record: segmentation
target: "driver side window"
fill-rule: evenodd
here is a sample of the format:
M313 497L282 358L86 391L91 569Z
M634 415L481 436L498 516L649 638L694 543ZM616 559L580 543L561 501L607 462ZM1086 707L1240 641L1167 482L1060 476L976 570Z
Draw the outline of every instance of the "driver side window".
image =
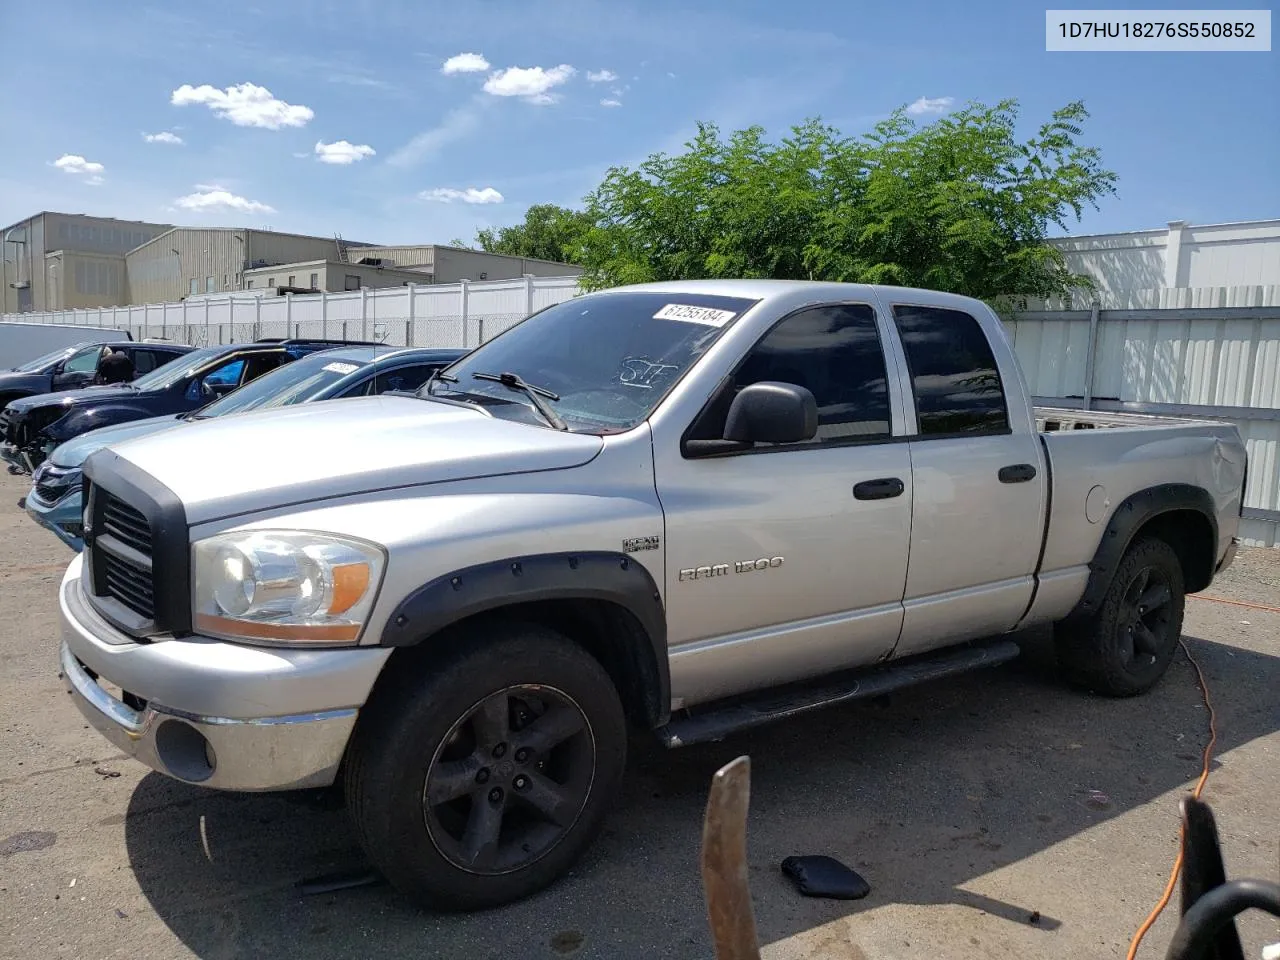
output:
M101 347L87 349L73 355L62 366L62 373L87 373L91 374L95 372L101 355Z
M718 394L710 401L689 432L688 439L717 439L722 436L729 407L739 389L763 381L778 381L804 387L813 392L818 408L818 432L814 439L792 447L884 440L892 434L886 367L873 308L864 304L834 304L804 309L784 319L762 337Z

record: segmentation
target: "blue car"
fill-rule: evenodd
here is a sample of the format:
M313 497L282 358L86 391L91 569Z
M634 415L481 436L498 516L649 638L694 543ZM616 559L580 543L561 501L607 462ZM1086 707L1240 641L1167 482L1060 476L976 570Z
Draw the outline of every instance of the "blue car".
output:
M417 389L433 374L467 353L462 349L394 348L360 346L317 351L264 375L196 411L148 418L93 430L57 446L33 474L33 487L21 504L33 518L78 552L82 547L81 465L90 454L104 446L207 418L309 402Z
M181 354L132 382L41 394L12 400L0 412L0 432L4 433L0 456L20 472L31 473L54 447L94 429L164 415L175 415L197 410L264 374L314 352L361 343L307 338L286 339L265 338L254 341L202 347Z

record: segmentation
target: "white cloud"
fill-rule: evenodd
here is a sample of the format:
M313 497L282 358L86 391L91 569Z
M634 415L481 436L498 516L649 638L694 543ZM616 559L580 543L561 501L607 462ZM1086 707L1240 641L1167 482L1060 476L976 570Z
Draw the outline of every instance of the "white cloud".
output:
M104 165L98 162L89 161L78 155L65 154L53 162L53 166L69 174L84 177L86 184L97 185L104 182L101 175L105 170Z
M446 75L462 73L481 72L489 69L490 63L479 53L461 53L447 59L441 68L441 73Z
M222 90L207 84L195 87L185 83L173 92L170 99L173 105L182 106L194 104L208 106L218 117L230 120L234 125L277 130L283 127L302 127L314 117L314 111L304 105L294 105L275 98L267 88L244 82Z
M548 92L567 81L576 74L575 68L565 63L551 68L533 67L527 68L513 67L497 71L486 80L483 88L485 92L495 96L521 97L532 103L543 105L556 102L558 95Z
M905 111L912 116L919 116L927 114L940 114L946 111L954 102L953 97L928 98L922 96L908 106Z
M460 190L449 188L437 188L420 192L419 199L438 202L450 203L456 200L470 204L492 204L504 202L504 198L500 192L490 186L480 189L471 187L464 190Z
M448 144L465 138L479 128L480 116L477 107L473 105L456 108L449 112L436 127L418 134L388 157L387 163L393 166L411 166L433 155Z
M621 107L622 105L621 100L605 98L600 100L600 105L603 107L612 108Z
M597 71L589 71L586 75L588 81L592 83L612 82L618 79L618 75L608 69Z
M314 151L319 161L327 164L344 165L349 165L370 156L374 156L376 152L370 145L355 145L343 139L329 144L319 141L315 144Z
M173 204L182 209L197 212L217 210L229 210L249 214L262 214L275 212L271 206L236 195L216 185L197 185L196 192L176 199Z
M168 131L164 131L154 134L143 134L143 139L148 143L159 143L173 145L181 145L185 142L180 136Z

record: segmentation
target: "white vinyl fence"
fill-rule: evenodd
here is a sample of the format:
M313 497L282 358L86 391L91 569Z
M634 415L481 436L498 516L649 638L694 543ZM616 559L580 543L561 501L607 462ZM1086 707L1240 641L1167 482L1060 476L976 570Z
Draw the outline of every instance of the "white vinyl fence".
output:
M1249 473L1241 535L1248 545L1280 545L1280 286L1193 288L1131 293L1118 303L1128 309L1026 311L1005 326L1038 404L1219 419L1237 424L1249 452Z
M1038 404L1222 419L1237 424L1249 450L1250 470L1242 535L1250 545L1280 546L1280 285L1136 291L1103 297L1100 309L1023 311L1005 325ZM245 341L263 337L304 336L372 340L400 346L474 347L537 310L579 295L578 277L565 277L369 289L349 293L258 298L235 297L164 304L5 316L6 320L80 324L128 329L135 338L163 337L195 345Z
M260 297L233 296L195 299L182 302L5 315L4 320L100 326L127 330L136 339L159 337L197 346L254 340L263 337L312 337L377 341L398 346L447 347L475 347L537 310L579 294L578 277L551 278L527 277L522 279L434 285L413 285L304 296Z

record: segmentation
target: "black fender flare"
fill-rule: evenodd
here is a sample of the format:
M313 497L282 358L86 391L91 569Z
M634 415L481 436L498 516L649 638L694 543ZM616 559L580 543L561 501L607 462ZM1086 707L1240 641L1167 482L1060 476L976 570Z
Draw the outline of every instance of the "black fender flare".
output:
M473 566L442 575L414 590L398 604L381 632L380 645L390 647L409 647L419 645L445 628L468 617L526 603L582 600L611 602L631 614L645 634L652 657L650 681L657 688L649 692L657 699L650 706L651 715L664 723L670 707L670 681L666 619L660 591L646 567L622 553L589 551L519 556Z
M1211 495L1203 488L1187 484L1174 483L1155 486L1132 494L1119 504L1111 514L1089 567L1091 572L1084 593L1069 617L1088 616L1098 609L1113 580L1116 570L1138 531L1147 523L1159 515L1177 510L1192 510L1203 515L1211 527L1213 548L1216 554L1218 539L1218 524L1215 506Z

